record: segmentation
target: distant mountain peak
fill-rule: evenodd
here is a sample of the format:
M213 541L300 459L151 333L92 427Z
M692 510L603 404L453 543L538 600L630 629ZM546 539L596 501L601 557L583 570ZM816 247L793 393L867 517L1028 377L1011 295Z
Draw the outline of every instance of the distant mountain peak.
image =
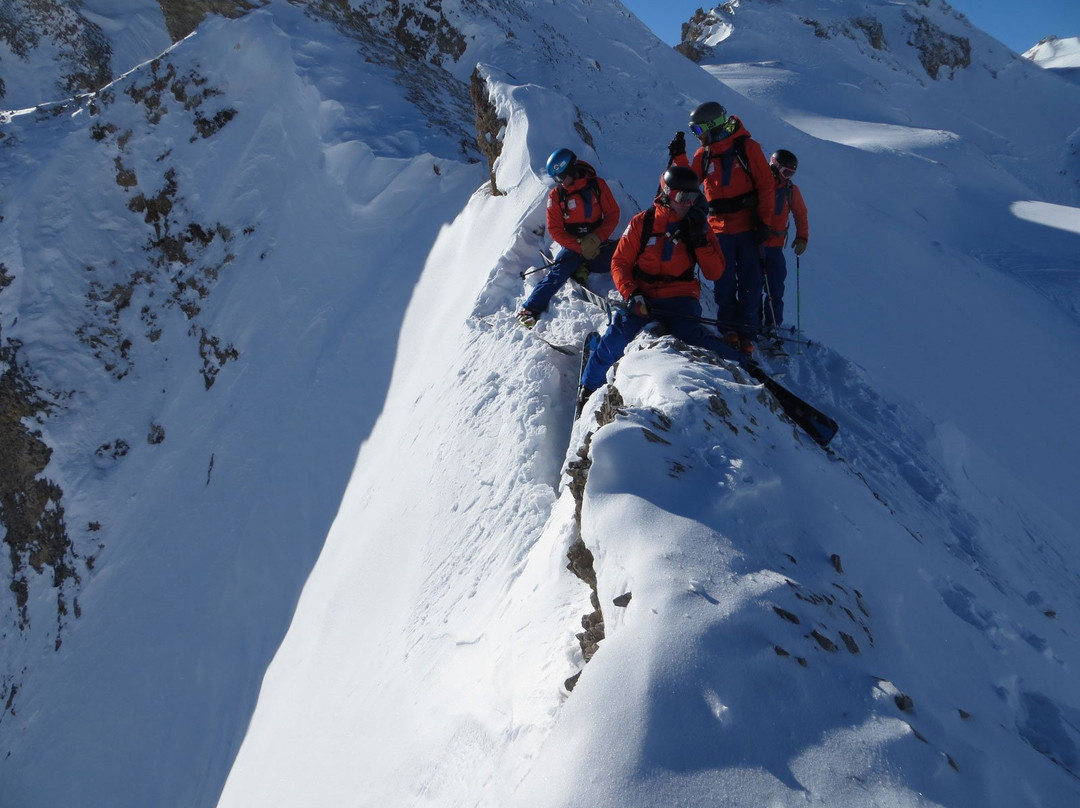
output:
M724 48L746 34L751 39L772 38L781 50L791 50L790 32L803 28L820 41L850 40L871 58L880 59L886 54L935 80L951 77L972 64L972 44L968 32L971 28L965 17L943 2L915 2L882 4L876 9L872 4L845 2L790 3L778 0L734 0L706 11L700 10L683 26L682 41L675 49L695 62L716 58L722 60ZM912 56L917 60L919 68L915 68Z
M1042 67L1049 69L1055 69L1076 68L1080 67L1080 37L1074 37L1060 38L1056 36L1048 36L1024 53L1023 56Z

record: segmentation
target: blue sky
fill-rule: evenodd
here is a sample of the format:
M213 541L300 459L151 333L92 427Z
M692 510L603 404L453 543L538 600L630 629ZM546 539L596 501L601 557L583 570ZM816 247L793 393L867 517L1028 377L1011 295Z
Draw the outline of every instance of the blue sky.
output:
M1026 0L1021 6L1013 0L950 0L950 6L968 17L972 24L993 36L1017 52L1024 52L1049 35L1063 37L1080 36L1080 0ZM690 19L697 8L718 5L698 0L670 0L662 4L655 0L623 0L624 4L662 39L673 45L679 41L682 24Z

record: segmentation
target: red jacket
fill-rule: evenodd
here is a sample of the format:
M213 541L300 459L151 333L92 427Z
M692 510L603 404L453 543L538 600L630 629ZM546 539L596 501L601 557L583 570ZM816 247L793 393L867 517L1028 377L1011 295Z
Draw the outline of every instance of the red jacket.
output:
M597 176L594 167L582 161L577 161L578 178L566 186L557 185L549 193L546 212L547 228L552 238L562 246L580 253L578 239L589 233L594 233L603 241L608 240L617 227L621 212L606 182Z
M800 190L795 184L782 178L777 178L774 196L775 202L773 224L774 229L782 231L779 235L771 237L765 242L765 246L772 247L785 247L787 242L789 219L789 213L794 215L795 225L795 237L808 241L808 215L806 206Z
M707 279L714 281L720 278L725 268L724 258L714 233L708 227L708 244L691 251L679 236L679 220L673 220L672 210L664 205L654 204L654 222L646 246L641 250L642 236L645 224L646 213L642 212L633 217L619 241L611 262L612 278L621 295L627 300L635 294L641 294L648 298L700 297L700 283L694 272L695 265L700 265L702 273Z
M717 233L740 233L754 230L760 223L772 228L774 177L761 148L736 117L738 123L735 132L721 140L698 148L691 163L683 154L674 159L675 164L692 167L702 183L705 196L710 205L710 222ZM745 167L735 143L743 138L746 163ZM739 202L753 201L747 194L757 193L756 204L740 207ZM726 206L734 208L729 211L717 210Z

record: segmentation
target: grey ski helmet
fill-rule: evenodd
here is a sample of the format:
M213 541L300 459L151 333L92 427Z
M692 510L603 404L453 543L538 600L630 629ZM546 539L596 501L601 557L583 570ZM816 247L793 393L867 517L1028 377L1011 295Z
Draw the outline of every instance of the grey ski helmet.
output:
M699 105L690 115L689 130L695 135L700 137L714 129L720 128L729 121L729 116L725 108L719 102L711 101Z

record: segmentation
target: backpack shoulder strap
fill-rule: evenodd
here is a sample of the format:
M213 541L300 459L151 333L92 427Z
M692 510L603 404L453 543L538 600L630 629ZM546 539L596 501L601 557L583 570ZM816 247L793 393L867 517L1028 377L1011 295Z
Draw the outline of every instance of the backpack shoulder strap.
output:
M585 188L578 191L579 195L583 195L586 189L592 194L598 205L601 199L601 192L598 180L594 174L587 178ZM568 201L569 193L560 185L557 189L559 203L565 213Z
M752 177L749 165L749 161L746 149L746 142L750 135L744 134L734 140L732 149L734 153L735 158L746 173ZM703 151L702 157L701 176L704 177L708 175L708 165L710 160L715 159L720 159L731 154L731 152L724 152L714 156L711 151L711 148L707 147Z
M643 253L651 237L655 219L655 209L651 205L643 216L642 228L638 253L638 257Z
M591 191L595 200L599 205L601 197L601 191L597 177L594 175L588 178L587 182L587 186Z
M738 160L743 169L753 180L753 176L750 170L749 161L747 154L747 147L746 145L749 135L742 135L735 140L734 145L735 153Z

